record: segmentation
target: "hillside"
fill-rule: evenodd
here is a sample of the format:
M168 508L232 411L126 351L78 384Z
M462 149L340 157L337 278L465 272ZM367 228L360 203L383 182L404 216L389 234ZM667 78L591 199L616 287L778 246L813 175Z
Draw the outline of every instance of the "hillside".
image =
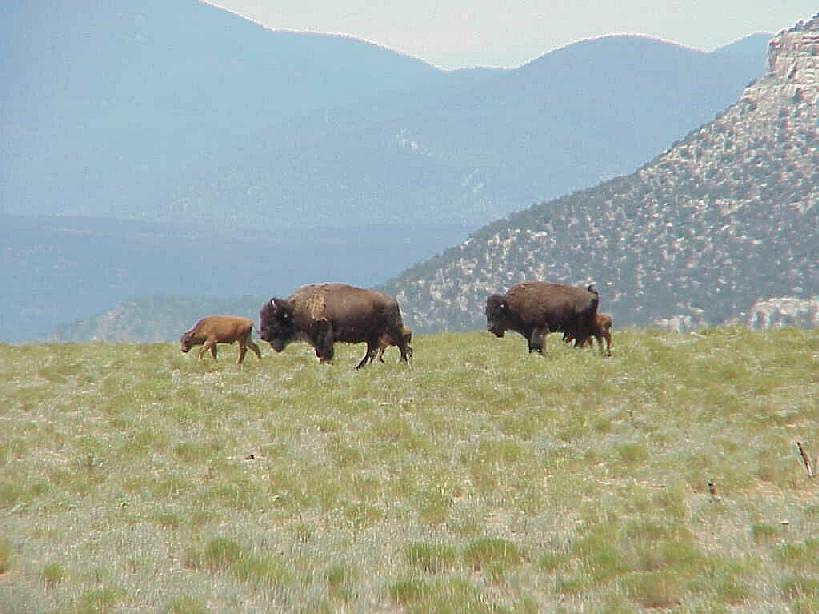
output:
M744 317L756 301L773 297L810 298L819 293L819 243L817 239L819 188L819 149L816 139L819 26L819 16L781 33L772 40L767 74L745 90L737 103L632 174L522 211L476 231L467 241L426 262L414 267L388 284L386 289L396 294L417 329L482 327L485 296L523 279L535 278L572 283L596 282L601 292L601 310L612 312L619 324L645 323L677 316L683 320L715 323Z
M649 330L616 332L613 358L551 342L548 357L528 355L521 337L493 338L488 332L417 336L412 366L399 365L393 348L384 363L353 369L365 346L340 345L332 365L319 365L307 345L295 344L279 355L265 347L237 368L235 347L224 347L218 362L181 354L175 344L72 344L0 345L0 609L4 612L280 612L532 613L539 612L815 612L819 603L819 483L809 478L795 442L801 442L811 462L819 452L818 331L717 329L698 335L672 335Z

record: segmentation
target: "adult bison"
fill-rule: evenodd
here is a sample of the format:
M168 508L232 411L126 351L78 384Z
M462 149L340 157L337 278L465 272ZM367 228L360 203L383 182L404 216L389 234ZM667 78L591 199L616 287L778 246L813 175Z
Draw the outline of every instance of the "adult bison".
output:
M503 337L506 330L512 330L519 333L527 339L529 352L535 351L542 353L544 349L545 335L551 332L562 332L567 333L580 342L592 335L599 301L599 295L592 285L585 289L567 285L534 281L527 281L515 285L504 295L494 294L488 297L485 310L488 330L499 337Z
M318 357L324 362L331 360L334 354L334 342L367 343L367 352L358 364L357 369L373 359L383 337L394 340L399 349L402 361L407 361L411 350L403 332L404 328L398 304L394 298L379 292L337 283L304 285L296 290L287 299L273 298L264 305L260 312L260 338L268 342L275 351L280 352L292 341L305 341L313 346Z

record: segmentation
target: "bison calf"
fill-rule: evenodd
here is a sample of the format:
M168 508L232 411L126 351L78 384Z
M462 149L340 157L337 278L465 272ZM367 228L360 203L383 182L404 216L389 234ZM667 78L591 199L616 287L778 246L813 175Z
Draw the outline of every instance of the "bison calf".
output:
M592 326L591 335L581 339L576 340L576 346L580 347L593 344L593 338L596 339L601 352L604 351L603 346L603 339L606 343L605 352L606 356L611 356L611 351L612 341L611 330L613 323L612 315L607 314L597 313ZM563 340L569 343L576 338L572 334L566 333Z
M377 355L378 360L383 363L384 361L383 356L385 351L388 347L395 346L400 348L400 343L392 338L392 336L388 333L384 333L379 340ZM412 349L409 345L412 341L412 330L404 326L402 329L402 337L407 349L407 354L408 358L412 358ZM373 360L374 356L371 356L369 360L370 364Z
M209 316L199 320L192 328L184 333L180 339L180 348L183 353L187 353L193 346L203 345L198 354L200 360L209 349L214 359L217 359L217 344L238 342L239 350L237 364L242 362L249 347L261 360L260 349L252 339L253 321L246 318L231 316Z

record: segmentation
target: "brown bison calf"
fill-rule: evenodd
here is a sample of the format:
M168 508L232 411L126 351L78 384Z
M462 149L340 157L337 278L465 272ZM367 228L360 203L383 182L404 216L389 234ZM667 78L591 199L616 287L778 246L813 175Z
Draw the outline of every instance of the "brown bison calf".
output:
M384 361L383 356L385 351L388 347L395 346L400 348L400 343L393 339L389 333L384 333L379 340L377 355L378 360L383 363ZM402 328L402 337L404 342L407 347L407 354L408 358L412 358L412 349L408 346L412 341L412 330L404 326ZM374 359L371 357L370 362Z
M597 313L592 328L591 335L576 341L576 346L580 347L593 344L593 338L597 340L598 346L602 353L603 349L603 339L606 343L605 354L611 357L611 349L612 341L611 330L613 323L613 318L609 314ZM568 333L564 335L564 341L569 343L576 338L572 335Z
M217 359L217 344L238 342L239 350L237 364L242 362L249 347L261 360L260 349L252 339L253 321L246 318L231 316L209 316L199 320L192 328L184 333L180 339L180 348L183 353L187 353L193 346L203 345L198 354L200 360L209 349L214 359Z

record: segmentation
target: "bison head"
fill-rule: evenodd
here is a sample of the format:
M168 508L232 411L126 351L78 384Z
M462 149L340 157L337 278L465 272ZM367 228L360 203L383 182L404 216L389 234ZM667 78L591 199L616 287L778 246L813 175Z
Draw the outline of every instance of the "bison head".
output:
M193 330L189 330L182 334L180 341L180 350L184 353L186 353L195 345L194 340L194 335Z
M507 321L509 316L507 300L502 295L492 294L487 299L485 313L487 320L487 329L498 337L503 337L507 328L509 328Z
M259 335L262 340L267 341L276 352L281 352L296 335L296 329L293 320L293 314L294 310L292 302L284 299L273 298L263 306L260 312L260 326Z

